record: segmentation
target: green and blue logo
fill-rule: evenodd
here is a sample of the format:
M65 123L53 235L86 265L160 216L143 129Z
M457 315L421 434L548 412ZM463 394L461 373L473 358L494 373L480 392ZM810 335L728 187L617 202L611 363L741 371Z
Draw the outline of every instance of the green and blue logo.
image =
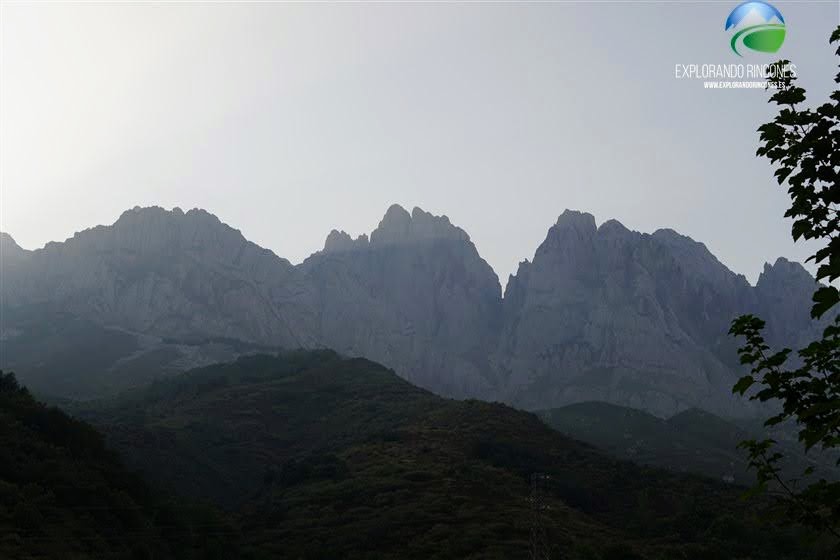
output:
M739 50L744 48L765 53L775 53L782 45L785 39L786 33L785 21L782 15L774 6L762 1L747 1L737 6L729 15L726 21L725 30L733 33L730 43L731 48L738 56L742 56Z

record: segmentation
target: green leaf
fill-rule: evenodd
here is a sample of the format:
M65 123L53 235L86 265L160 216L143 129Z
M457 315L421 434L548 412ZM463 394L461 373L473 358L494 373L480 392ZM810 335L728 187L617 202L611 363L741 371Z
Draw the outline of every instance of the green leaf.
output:
M814 304L811 311L812 318L819 318L840 301L840 291L836 288L832 286L823 286L816 291L813 296L813 300Z
M756 382L752 376L748 375L740 378L734 386L732 390L733 393L738 393L742 395Z

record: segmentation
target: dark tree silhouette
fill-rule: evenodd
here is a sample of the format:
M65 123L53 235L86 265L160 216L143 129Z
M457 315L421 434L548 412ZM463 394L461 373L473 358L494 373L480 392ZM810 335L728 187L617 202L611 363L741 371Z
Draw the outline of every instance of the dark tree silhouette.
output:
M811 313L813 318L831 317L840 301L840 291L833 285L840 276L840 114L840 90L835 90L827 102L814 109L801 108L806 98L804 89L795 85L795 77L784 71L790 61L781 61L774 64L779 87L769 100L779 106L779 112L772 122L758 128L761 144L756 155L768 158L776 167L775 175L780 185L787 184L792 203L785 216L793 219L792 234L794 240L805 239L820 242L822 246L808 259L817 265L817 280L829 283L816 286ZM747 339L739 351L741 363L751 365L751 371L737 382L732 390L743 395L749 391L753 400L779 402L782 410L764 423L768 426L790 421L797 424L799 440L807 451L815 448L822 451L840 448L840 314L829 321L820 338L797 352L799 360L789 360L792 350L787 348L772 353L763 336L764 321L751 314L733 320L730 333ZM744 441L741 446L749 452L750 465L757 470L756 492L772 488L782 495L789 514L798 521L840 537L840 483L819 479L800 486L797 480L783 480L778 463L784 456L775 449L773 439ZM830 44L840 42L840 25L831 35ZM813 468L808 468L802 476L813 476ZM840 83L839 72L834 81Z

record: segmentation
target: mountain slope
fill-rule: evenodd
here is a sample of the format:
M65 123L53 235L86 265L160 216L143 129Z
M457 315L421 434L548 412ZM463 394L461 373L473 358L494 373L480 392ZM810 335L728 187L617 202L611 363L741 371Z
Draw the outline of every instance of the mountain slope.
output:
M546 427L537 417L499 404L445 400L408 384L383 367L363 359L344 359L330 352L299 352L285 355L240 358L237 362L200 369L156 384L136 394L80 412L107 432L108 438L130 463L161 487L216 501L233 511L244 530L246 551L293 558L523 558L528 556L529 530L533 517L528 504L530 474L540 471L551 476L542 491L547 506L541 517L554 556L573 559L626 558L821 558L818 545L802 545L789 528L762 526L738 497L739 491L713 481L639 467L611 459Z
M198 338L172 339L103 325L95 320L56 310L51 305L31 305L1 309L2 325L0 332L0 354L3 367L11 371L24 371L25 385L44 399L54 403L69 398L83 399L116 394L124 390L145 385L158 378L178 374L187 369L233 359L240 355L263 351L269 348L234 339L212 338Z
M771 436L782 442L785 438L777 432L767 434L764 428L757 426L746 429L701 410L689 409L667 419L659 418L643 411L600 402L587 402L539 412L538 416L550 426L569 436L591 444L617 457L677 472L693 473L746 486L754 485L756 474L748 468L747 455L737 446L741 441ZM785 479L801 478L804 470L810 466L816 468L816 476L832 479L840 478L840 473L830 457L814 453L804 457L794 440L793 444L781 443L785 458L781 465Z

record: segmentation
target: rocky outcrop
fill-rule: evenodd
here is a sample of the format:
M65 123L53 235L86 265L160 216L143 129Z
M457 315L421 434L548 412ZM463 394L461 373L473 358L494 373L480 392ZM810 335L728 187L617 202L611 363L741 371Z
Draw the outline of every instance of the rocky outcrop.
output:
M5 265L15 263L25 259L29 252L22 249L8 233L0 232L0 261Z
M326 347L383 363L416 384L447 396L501 399L526 408L550 408L584 400L600 400L668 415L690 407L699 407L727 416L750 414L749 406L731 396L731 385L740 374L735 341L727 333L731 319L748 311L768 319L768 338L776 344L794 345L813 335L818 327L806 312L815 281L800 265L781 260L766 268L755 287L720 263L704 245L665 228L649 235L629 230L613 219L597 226L593 215L567 210L560 216L531 260L523 261L502 295L499 280L466 234L446 217L393 205L370 235L354 238L339 229L330 232L322 249L297 266L246 240L241 233L201 210L138 208L127 211L112 226L99 226L35 251L23 251L8 235L0 235L0 297L6 310L1 328L4 355L25 356L15 364L24 380L28 362L39 358L26 349L37 336L38 313L66 313L93 324L83 332L132 333L131 363L177 364L184 360L206 364L216 341L224 341L227 355L237 353L235 340L265 348ZM120 375L121 355L111 355L106 375ZM77 383L73 385L75 397L85 388Z
M731 396L731 388L740 371L736 357L736 342L726 334L733 317L757 307L756 293L743 276L732 273L701 244L670 230L660 230L651 235L630 231L612 219L597 229L592 215L567 211L557 220L531 262L522 263L516 275L510 278L505 294L505 321L496 360L507 383L505 399L526 408L542 408L589 400L600 400L669 415L694 405L726 415L745 414L750 406ZM813 286L813 279L808 276L795 279L781 290L793 298L802 281Z
M767 322L768 340L775 346L792 345L799 347L815 337L815 330L827 324L828 318L816 323L810 317L810 303L816 287L815 279L798 263L779 258L773 265L766 263L755 287L756 305L756 314Z
M306 313L297 311L301 302L286 292L295 269L289 262L246 240L239 231L221 223L216 217L202 210L180 211L152 207L128 210L111 226L99 226L79 233L62 243L49 243L42 249L32 252L25 265L7 276L15 278L5 296L15 304L44 304L109 325L141 332L176 338L227 337L286 345L314 345L297 325L306 324Z
M325 253L332 253L352 250L367 247L368 243L367 235L362 235L354 240L345 231L332 230L326 239L323 251Z
M399 205L390 207L379 225L370 235L370 242L363 236L356 240L340 232L330 233L323 252L311 256L300 267L304 284L315 289L318 321L317 337L322 344L348 355L362 356L387 364L416 384L450 396L490 396L496 394L496 383L487 359L496 338L501 319L501 288L493 270L481 257L465 232L451 224L447 216L436 217L416 207L410 214Z
M7 298L9 294L16 294L20 292L23 287L22 280L22 276L19 272L21 266L24 266L29 259L32 253L21 248L10 235L4 232L0 232L0 306L7 305Z

